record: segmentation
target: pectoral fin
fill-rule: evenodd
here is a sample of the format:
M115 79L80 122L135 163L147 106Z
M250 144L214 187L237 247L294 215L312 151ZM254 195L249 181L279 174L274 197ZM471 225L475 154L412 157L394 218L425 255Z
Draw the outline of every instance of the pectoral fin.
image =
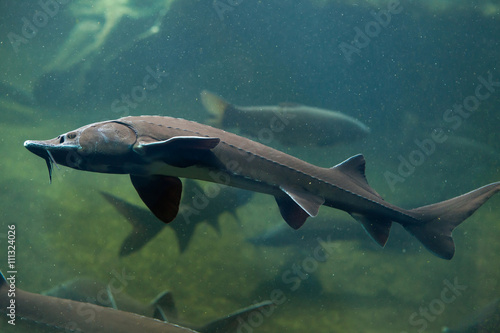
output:
M144 138L139 140L135 145L133 150L140 155L153 159L159 159L170 165L177 167L188 167L209 160L212 156L210 150L214 148L219 144L220 138L206 137L182 136L178 136L162 141L155 141L150 138Z
M178 213L182 190L182 183L179 178L175 177L156 175L145 177L131 175L130 177L133 185L141 198L146 205L157 218L166 223L170 222L175 218Z
M285 220L292 228L296 229L300 228L309 216L313 217L317 215L319 208L324 202L324 198L319 197L302 190L286 186L281 186L280 188L286 195L275 197L282 216Z

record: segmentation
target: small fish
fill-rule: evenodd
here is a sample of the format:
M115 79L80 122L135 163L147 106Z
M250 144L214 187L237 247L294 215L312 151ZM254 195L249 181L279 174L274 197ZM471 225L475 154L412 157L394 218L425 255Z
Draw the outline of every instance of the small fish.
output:
M370 129L360 121L337 111L328 110L297 104L282 104L275 106L251 106L247 107L232 105L220 97L206 90L201 93L201 102L213 118L208 122L215 127L227 129L238 128L242 134L246 134L254 138L262 138L269 139L271 134L273 139L287 145L306 145L327 146L342 143L349 143L364 138L370 133Z
M75 169L102 173L129 174L133 185L146 206L163 222L169 223L178 215L183 183L178 177L202 180L271 195L275 198L283 219L294 229L300 228L308 217L315 217L322 205L345 211L358 221L379 245L385 246L393 222L399 223L429 250L440 258L451 259L456 251L451 232L479 208L492 196L500 190L500 182L492 183L460 196L441 202L409 210L387 203L368 183L365 176L365 161L363 155L356 155L331 168L324 168L316 166L272 148L240 136L202 124L178 118L154 116L140 116L123 118L90 124L47 141L27 141L23 144L29 151L45 159L48 165L55 162Z
M179 215L191 214L189 221L179 221L175 223L168 224L175 233L178 241L180 253L183 253L186 249L197 225L205 220L210 225L220 234L218 222L219 215L225 212L229 212L236 218L236 208L247 203L251 197L253 192L238 190L234 188L223 186L221 187L217 196L211 199L211 204L201 211L193 208L193 200L206 201L212 195L207 193L193 180L187 179L184 183L184 192L179 207ZM150 211L129 203L117 197L107 193L101 192L101 195L121 213L131 224L133 228L131 232L123 242L119 254L121 256L127 256L139 250L157 235L167 224L160 222ZM178 214L177 219L181 219Z
M459 327L453 328L449 328L447 327L443 328L442 332L449 333L491 333L500 331L500 298L497 298L476 313L464 323L462 323Z
M147 304L139 302L130 296L123 292L117 293L113 293L111 287L99 281L83 278L79 278L71 280L53 288L42 294L50 296L81 302L85 302L101 306L138 314L144 316L154 318L163 321L189 328L201 333L236 333L238 327L241 321L246 321L248 317L255 312L265 308L274 306L272 302L268 301L264 301L239 310L233 313L200 326L185 322L179 319L178 313L172 293L168 291L160 293L151 303Z
M11 311L8 307L14 306L13 312L15 320L24 319L35 327L48 327L70 332L99 333L135 333L139 332L158 333L197 333L190 329L151 318L145 317L137 314L100 306L88 303L69 300L27 292L15 287L15 296L9 296L10 284L0 271L0 312L6 313L7 320L12 319L9 315Z

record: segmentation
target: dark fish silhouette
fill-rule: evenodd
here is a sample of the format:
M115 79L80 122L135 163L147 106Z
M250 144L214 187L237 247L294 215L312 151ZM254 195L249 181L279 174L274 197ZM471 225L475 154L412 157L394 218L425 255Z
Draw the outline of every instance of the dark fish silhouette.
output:
M179 319L177 311L172 293L168 291L160 293L151 303L145 304L137 301L133 298L122 291L117 293L113 292L113 288L99 281L83 278L79 278L67 282L55 287L43 294L46 295L80 302L84 302L134 313L190 328L201 333L235 333L241 321L246 321L251 314L264 308L274 306L271 301L264 301L239 310L233 313L203 325L199 326L188 323Z
M449 328L447 327L443 328L443 332L450 333L491 333L500 331L500 299L498 298L491 302L482 309L476 313L464 323L454 328Z
M216 95L205 90L201 94L201 102L212 117L210 122L213 126L226 129L237 128L243 133L256 138L262 137L269 138L266 132L271 131L273 139L289 145L298 145L311 144L319 146L333 145L340 143L349 143L367 136L371 130L358 120L337 111L328 110L297 104L282 104L274 106L250 106L246 107L233 105Z
M31 152L45 159L50 176L54 162L76 169L103 173L130 174L132 183L146 205L158 218L167 223L172 221L178 214L183 184L178 177L197 179L227 185L274 196L284 220L295 229L300 228L308 217L317 215L320 206L324 205L345 211L358 220L377 243L383 246L387 242L392 222L399 223L428 249L441 258L451 259L456 251L451 232L491 197L500 190L500 182L490 184L463 195L439 203L408 210L396 206L384 201L378 193L368 185L365 175L365 161L362 155L357 155L331 168L318 167L279 151L240 136L202 124L177 118L154 116L124 117L123 118L91 124L46 141L27 141L23 144Z
M196 212L189 221L182 220L169 225L176 235L181 253L185 251L197 225L205 220L210 225L218 232L220 232L218 221L219 215L227 211L236 218L236 208L248 202L251 197L252 192L238 190L234 188L223 186L216 198L212 199L210 205L201 211L196 210L191 206L198 205L198 201L194 204L192 200L205 201L209 196L195 181L187 179L184 183L184 193L179 206L180 215L186 214L190 211ZM131 232L123 242L119 254L121 256L126 256L139 250L157 235L167 224L163 223L156 218L150 211L129 203L122 199L107 193L101 192L101 195L110 203L130 222L133 228Z
M373 245L365 231L359 228L348 219L338 217L332 218L326 218L322 215L315 218L314 223L308 223L298 230L293 230L283 224L276 225L255 236L248 239L250 243L259 246L278 247L291 246L306 250L318 246L318 240L331 242L348 241L358 241L364 249L373 250L381 250ZM399 226L394 226L391 230L392 236L388 241L384 249L399 252L416 252L420 250L420 244Z
M97 305L27 292L15 287L15 295L11 296L10 285L0 271L0 312L7 313L7 319L12 311L8 308L15 300L14 306L15 320L22 319L27 321L36 326L41 325L59 329L64 331L92 333L135 333L139 332L158 333L187 333L196 331L173 324L135 314Z

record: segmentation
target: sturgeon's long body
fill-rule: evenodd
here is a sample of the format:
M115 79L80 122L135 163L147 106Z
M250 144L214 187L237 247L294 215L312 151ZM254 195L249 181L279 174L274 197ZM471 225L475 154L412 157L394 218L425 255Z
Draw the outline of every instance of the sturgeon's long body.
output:
M97 280L77 278L66 282L51 289L43 294L44 295L77 302L81 306L80 302L84 302L84 306L98 305L99 307L111 308L159 320L163 322L178 325L202 333L233 333L237 332L241 321L246 322L252 315L259 314L260 310L264 311L268 311L275 305L270 301L265 301L237 310L237 311L203 325L196 325L185 322L177 316L179 312L176 307L173 295L170 291L165 291L159 294L151 303L147 304L140 302L123 292L114 292L115 289L108 285ZM105 297L102 296L105 291Z
M262 136L268 137L267 131L272 131L272 138L286 145L299 145L310 144L318 146L329 146L341 143L349 143L365 137L370 133L370 129L360 121L341 112L297 104L264 105L260 106L237 106L226 101L222 98L205 90L200 94L202 103L212 117L209 121L215 127L227 129L237 128L241 133L249 135L255 138Z
M158 333L196 333L196 331L132 313L96 305L37 294L10 287L8 282L0 271L0 312L6 313L8 318L15 323L17 319L23 319L35 325L47 326L61 331L95 333L135 333L139 332Z
M399 223L415 236L431 251L442 258L451 259L454 253L454 245L451 235L452 230L467 218L488 199L500 189L500 182L490 184L464 195L439 203L410 210L402 209L383 200L368 184L364 175L365 161L362 155L357 155L331 168L321 168L269 147L237 135L205 125L183 119L155 116L139 116L101 122L88 125L46 141L25 141L25 148L45 159L51 173L53 162L82 170L105 173L130 174L132 182L144 202L153 213L164 222L169 223L177 215L182 185L178 177L193 178L241 188L274 196L285 221L295 229L299 228L309 216L316 216L320 206L324 205L346 211L363 224L367 232L382 246L386 243L392 222Z

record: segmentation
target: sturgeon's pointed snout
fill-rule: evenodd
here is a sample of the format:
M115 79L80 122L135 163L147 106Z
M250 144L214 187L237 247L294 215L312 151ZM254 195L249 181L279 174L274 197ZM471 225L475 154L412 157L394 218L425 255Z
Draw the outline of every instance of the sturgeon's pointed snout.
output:
M26 140L24 143L24 147L28 149L31 152L41 157L45 157L41 155L41 154L45 152L45 145L40 141Z
M38 141L28 140L24 142L24 146L31 152L38 156L43 158L45 161L48 169L49 175L49 183L51 183L52 177L52 173L54 160L52 156L47 148L47 144L43 141Z
M45 159L47 155L47 151L53 152L64 151L69 151L77 149L81 149L79 145L62 143L59 137L53 139L40 141L34 140L26 140L24 143L24 147L28 149L31 152Z
M68 154L81 148L79 145L63 143L61 143L61 136L56 138L42 141L28 140L24 142L24 147L34 154L44 159L46 163L49 173L49 179L51 182L52 176L52 172L54 163L57 168L57 164L67 165L68 158Z

